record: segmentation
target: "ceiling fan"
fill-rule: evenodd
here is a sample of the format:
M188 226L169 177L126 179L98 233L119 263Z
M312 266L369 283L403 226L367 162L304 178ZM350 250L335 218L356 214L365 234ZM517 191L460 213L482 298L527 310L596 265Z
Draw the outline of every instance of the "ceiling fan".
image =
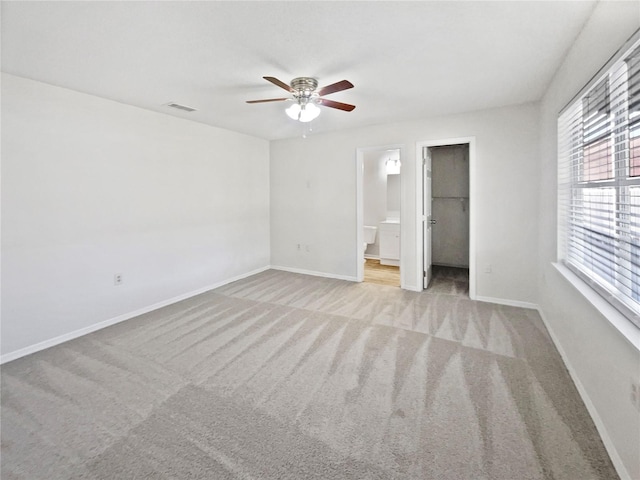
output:
M290 97L275 98L260 100L251 100L246 102L250 104L283 101L294 101L293 105L286 109L286 112L289 117L300 122L308 122L316 118L320 113L319 105L350 112L355 109L354 105L344 103L326 99L321 97L326 95L353 88L353 84L347 80L343 80L319 89L317 89L318 83L315 78L307 77L302 77L294 78L289 85L274 77L265 76L264 79L289 92L294 96Z

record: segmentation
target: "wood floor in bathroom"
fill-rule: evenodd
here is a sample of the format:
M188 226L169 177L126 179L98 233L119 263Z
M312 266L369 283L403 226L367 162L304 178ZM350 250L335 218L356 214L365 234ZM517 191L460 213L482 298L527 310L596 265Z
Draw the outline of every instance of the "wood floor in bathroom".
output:
M364 282L380 284L390 286L400 287L400 272L399 267L395 266L381 265L379 260L371 259L366 259L364 271Z
M469 272L468 268L461 268L433 265L433 275L432 280L426 292L431 293L438 293L468 297L469 293ZM370 259L366 259L364 271L364 282L380 284L389 286L400 287L400 272L399 267L393 266L381 265L379 260Z

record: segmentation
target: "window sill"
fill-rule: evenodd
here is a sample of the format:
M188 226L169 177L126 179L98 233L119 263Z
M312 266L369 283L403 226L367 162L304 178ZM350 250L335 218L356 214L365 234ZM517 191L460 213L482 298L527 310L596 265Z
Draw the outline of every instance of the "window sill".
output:
M586 283L565 266L559 263L552 263L558 272L575 288L627 339L636 349L640 351L640 329L637 327L619 311L605 300Z

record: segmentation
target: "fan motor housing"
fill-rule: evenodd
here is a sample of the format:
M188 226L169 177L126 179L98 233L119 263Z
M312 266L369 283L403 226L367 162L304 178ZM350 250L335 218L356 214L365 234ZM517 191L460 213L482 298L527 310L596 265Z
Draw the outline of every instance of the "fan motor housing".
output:
M292 80L290 86L295 91L294 95L297 96L310 97L317 87L318 83L316 79L309 77L299 77Z

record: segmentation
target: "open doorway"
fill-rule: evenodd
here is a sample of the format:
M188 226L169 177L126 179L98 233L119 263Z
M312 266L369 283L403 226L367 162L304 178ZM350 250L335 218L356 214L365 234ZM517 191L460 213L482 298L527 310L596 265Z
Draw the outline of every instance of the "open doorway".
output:
M432 278L428 290L434 292L468 296L469 284L469 144L451 145L430 147L431 153L432 182L431 197L432 231Z
M427 143L420 145L423 162L421 175L423 187L422 205L423 233L423 257L424 287L428 292L475 297L473 222L473 184L472 179L474 150L473 139L456 139L452 140Z
M361 177L359 182L361 186L359 195L360 209L358 230L361 238L358 257L359 281L397 287L401 287L400 266L400 251L401 173L402 167L400 146L384 146L379 147L358 149L358 160Z

